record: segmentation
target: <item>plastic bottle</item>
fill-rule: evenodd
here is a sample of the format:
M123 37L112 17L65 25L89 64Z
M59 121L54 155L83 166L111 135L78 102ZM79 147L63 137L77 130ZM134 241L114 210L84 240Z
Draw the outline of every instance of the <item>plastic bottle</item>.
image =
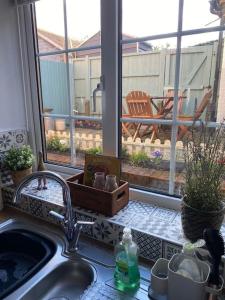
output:
M138 288L140 284L140 275L138 267L138 249L137 244L133 242L130 228L124 228L123 233L122 241L116 245L115 250L116 262L116 266L114 276L116 286L119 290L124 291L134 290Z
M195 244L187 243L185 245L184 243L183 250L181 256L182 257L178 265L177 272L179 274L183 276L193 280L197 282L201 282L202 280L202 275L203 275L199 267L198 263L198 259L195 255L195 249L197 248Z

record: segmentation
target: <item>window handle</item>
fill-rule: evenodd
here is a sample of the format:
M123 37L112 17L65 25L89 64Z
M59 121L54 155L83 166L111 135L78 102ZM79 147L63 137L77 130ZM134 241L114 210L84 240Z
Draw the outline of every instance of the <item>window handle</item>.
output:
M103 91L104 89L104 78L102 75L100 78L100 83L97 84L97 86L93 91L93 112L96 112L96 95L98 91Z

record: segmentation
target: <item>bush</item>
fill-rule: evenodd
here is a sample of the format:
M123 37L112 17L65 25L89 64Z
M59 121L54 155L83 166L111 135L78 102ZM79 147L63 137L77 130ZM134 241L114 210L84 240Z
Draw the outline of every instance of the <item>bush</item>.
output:
M143 167L149 162L149 158L147 154L143 151L141 151L131 154L130 158L131 164L135 166L139 166Z
M25 145L20 148L11 148L6 154L4 160L4 164L6 168L12 171L23 170L27 169L31 167L33 162L33 155L30 146Z
M130 156L126 147L122 147L121 156L122 159L129 159L130 157Z
M95 148L91 148L85 151L87 154L91 154L95 155L98 154L102 154L102 148L100 147L93 147Z
M65 141L60 139L60 138L56 136L57 137L52 137L47 140L47 150L53 151L64 152L68 152L69 150L69 148Z

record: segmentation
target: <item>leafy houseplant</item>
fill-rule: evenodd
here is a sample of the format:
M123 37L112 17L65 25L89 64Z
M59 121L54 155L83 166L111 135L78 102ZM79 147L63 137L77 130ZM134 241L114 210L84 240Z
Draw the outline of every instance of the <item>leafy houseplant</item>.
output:
M32 173L33 154L31 149L30 146L25 145L20 148L11 148L6 154L4 158L4 164L7 169L11 170L11 173L14 184L18 184L23 178Z
M224 206L222 188L222 183L225 173L225 131L224 124L222 124L216 129L207 127L207 124L201 124L199 131L192 128L191 133L187 138L184 144L185 176L184 195L182 203L182 224L185 236L193 242L202 237L203 229L210 227L217 229L221 227L225 211Z

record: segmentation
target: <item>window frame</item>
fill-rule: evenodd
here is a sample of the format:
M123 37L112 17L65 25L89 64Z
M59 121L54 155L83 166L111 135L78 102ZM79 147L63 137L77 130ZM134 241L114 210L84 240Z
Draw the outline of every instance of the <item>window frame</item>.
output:
M192 121L177 121L177 111L180 65L182 36L185 36L211 32L218 32L225 31L225 25L206 28L199 28L188 30L182 30L182 26L183 6L184 0L179 0L178 29L176 32L160 34L133 39L122 40L122 0L101 0L101 17L102 43L101 47L102 51L102 74L105 85L102 95L103 107L102 121L103 125L103 154L117 156L121 153L121 123L130 121L135 122L141 122L145 124L164 124L171 125L172 129L171 138L171 153L168 196L160 192L154 193L142 187L138 187L138 189L132 189L134 197L138 197L139 194L142 199L148 199L154 195L158 198L167 199L177 199L174 193L176 158L176 135L178 126L182 124L188 126L192 125ZM122 118L121 100L122 88L122 45L130 43L163 39L173 37L177 38L175 77L174 92L175 90L173 116L171 120L157 119L136 119ZM40 57L50 55L66 53L68 65L68 54L78 50L72 48L68 49L67 30L65 30L65 41L66 45L65 50L50 52L36 53L37 45L34 36L35 23L34 4L28 5L17 9L19 24L19 38L21 41L21 52L24 74L27 69L29 73L29 78L23 78L25 85L25 89L32 102L27 101L28 112L27 115L29 125L28 128L32 128L30 138L35 153L43 149L45 153L45 141L43 133L43 114L38 114L37 111L41 112L41 92L40 71L38 61ZM75 115L71 114L72 108L71 100L69 104L71 109L69 115L44 114L45 117L60 118L70 118L70 132L72 133L74 129L72 120L82 120L100 121L100 118ZM70 166L62 166L52 163L46 162L49 169L67 174L72 174L80 169ZM93 47L82 47L79 51L100 48L93 45ZM215 122L209 122L209 127L215 127L219 124ZM66 21L66 15L65 0L63 0L64 4L64 18ZM73 161L74 151L72 146L71 153L71 161ZM116 126L108 126L110 120ZM68 79L68 66L67 68L67 81ZM196 122L197 127L201 122ZM28 63L26 66L26 54ZM71 133L71 145L73 145ZM110 82L110 86L106 84Z

